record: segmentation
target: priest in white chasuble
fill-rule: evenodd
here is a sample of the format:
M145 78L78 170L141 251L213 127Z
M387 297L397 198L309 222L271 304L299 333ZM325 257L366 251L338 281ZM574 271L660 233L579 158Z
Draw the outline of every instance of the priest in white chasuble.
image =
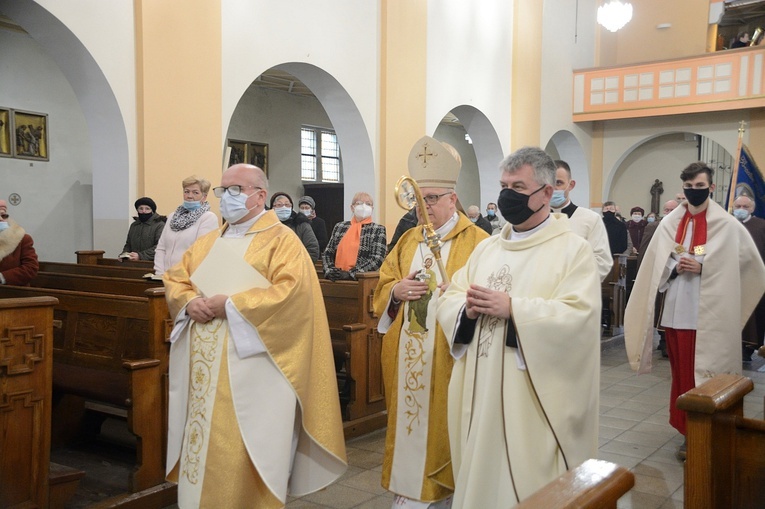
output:
M164 280L169 310L176 323L171 338L169 423L167 459L168 479L178 482L178 503L181 508L208 507L284 507L288 493L297 497L324 488L343 474L347 465L335 372L325 308L314 265L297 237L271 212L264 209L269 184L260 168L249 165L235 165L224 172L217 194L226 226L199 239L185 254L181 262L165 273Z
M453 508L511 508L566 471L597 455L601 295L598 269L590 244L570 229L567 215L551 213L549 203L553 193L556 167L552 159L539 148L525 147L508 156L501 164L499 210L507 221L500 234L480 243L438 302L438 322L445 331L455 363L449 388L448 421L455 485Z
M446 420L447 387L453 364L442 329L436 322L436 306L442 280L435 258L424 239L422 210L417 209L420 224L403 234L380 268L380 279L374 294L374 310L380 317L378 329L383 334L382 366L388 416L382 479L382 486L397 495L394 504L396 508L449 507L453 484ZM424 212L443 242L441 254L446 273L450 277L463 265L476 245L489 236L457 209L457 196L454 190L461 165L461 158L453 147L426 136L416 143L409 156L409 171L420 187L427 208Z

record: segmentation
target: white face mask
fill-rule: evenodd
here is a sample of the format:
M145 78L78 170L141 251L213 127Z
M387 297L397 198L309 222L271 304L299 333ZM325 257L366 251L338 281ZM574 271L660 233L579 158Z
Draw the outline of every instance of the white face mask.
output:
M286 207L274 207L274 211L280 220L283 221L288 220L292 213L292 211L291 207L284 206Z
M252 209L247 209L246 202L251 195L247 195L242 193L236 196L231 196L227 190L220 199L220 206L221 214L228 223L234 224L247 215Z
M632 220L635 222L639 222L642 220L642 216L638 214L633 214L632 216Z
M734 209L733 213L734 217L740 221L744 221L749 218L750 214L747 209Z
M9 224L7 222L3 221L4 222L0 222L0 232L1 232L9 228Z
M366 204L362 204L354 206L354 216L359 220L363 220L367 218L371 217L372 211L372 207Z
M301 209L301 213L305 215L306 216L310 216L312 212L311 209Z

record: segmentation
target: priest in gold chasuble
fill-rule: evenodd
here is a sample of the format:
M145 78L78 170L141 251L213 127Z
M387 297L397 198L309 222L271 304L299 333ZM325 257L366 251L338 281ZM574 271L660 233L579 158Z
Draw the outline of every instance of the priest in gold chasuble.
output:
M236 165L225 171L215 194L221 198L221 212L228 225L199 239L185 254L182 261L163 275L170 314L176 320L171 338L167 465L168 479L178 482L178 503L181 508L208 507L284 507L288 495L300 496L324 488L338 478L347 466L334 363L323 299L312 261L294 232L283 226L272 211L264 211L268 183L261 169L250 165Z
M377 329L383 334L382 365L388 415L388 423L381 485L397 495L394 505L398 508L448 507L454 486L451 468L446 421L447 387L453 364L443 332L436 322L436 305L442 280L433 255L424 239L423 228L419 225L406 232L386 258L380 270L380 279L374 294L374 310L381 317ZM450 146L427 136L417 142L409 157L409 172L418 183L425 199L428 216L444 244L440 252L449 277L463 265L476 245L489 236L457 209L457 197L454 189L461 164L458 153Z
M501 186L498 207L507 222L500 233L479 244L438 302L438 323L444 328L455 362L448 393L448 424L455 484L453 508L511 508L566 471L597 455L601 304L599 275L591 244L571 230L566 214L551 214L549 204L553 191L556 167L551 158L538 148L525 147L507 157L502 163Z

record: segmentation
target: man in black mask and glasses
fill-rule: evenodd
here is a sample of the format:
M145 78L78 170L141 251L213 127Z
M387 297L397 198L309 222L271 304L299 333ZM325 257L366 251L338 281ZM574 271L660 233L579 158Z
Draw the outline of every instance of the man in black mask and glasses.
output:
M682 434L686 434L686 413L676 408L677 397L720 373L740 373L742 364L740 341L742 329L765 290L765 268L751 236L739 222L711 199L710 194L714 191L713 170L704 163L696 162L684 169L680 175L686 200L662 220L652 238L639 270L625 314L625 343L632 368L642 373L650 372L653 346L654 302L657 292L665 293L660 325L664 328L672 375L669 414L669 423ZM685 442L677 452L678 459L685 459Z
M557 172L555 162L540 148L525 147L508 156L501 164L499 210L508 222L499 233L478 245L463 268L456 272L448 289L438 302L438 320L447 337L452 355L456 359L449 388L449 433L455 482L454 507L511 507L566 471L597 454L601 302L598 270L591 244L571 230L567 214L555 214L549 209Z

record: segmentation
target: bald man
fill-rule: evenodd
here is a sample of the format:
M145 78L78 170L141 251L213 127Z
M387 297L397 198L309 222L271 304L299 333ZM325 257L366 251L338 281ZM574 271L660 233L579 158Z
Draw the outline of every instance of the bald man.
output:
M763 260L765 263L765 220L754 216L755 204L753 200L747 196L743 195L735 199L733 206L733 214L750 233ZM751 317L742 331L742 354L744 362L749 362L755 349L763 346L763 339L765 335L765 295L760 301Z
M179 507L240 507L281 508L286 504L288 493L298 497L328 486L346 470L346 457L331 343L323 299L312 260L297 236L278 219L274 211L265 211L269 185L261 168L239 163L223 173L220 187L214 188L226 225L198 239L178 263L163 275L169 311L175 322L171 337L167 461L168 479L178 482Z
M467 210L467 217L477 226L481 228L485 231L491 236L493 229L491 223L485 218L481 215L479 207L475 205L470 205Z
M26 233L24 229L9 217L7 210L7 204L5 200L0 200L0 284L27 286L37 274L39 267L38 260L31 236Z

